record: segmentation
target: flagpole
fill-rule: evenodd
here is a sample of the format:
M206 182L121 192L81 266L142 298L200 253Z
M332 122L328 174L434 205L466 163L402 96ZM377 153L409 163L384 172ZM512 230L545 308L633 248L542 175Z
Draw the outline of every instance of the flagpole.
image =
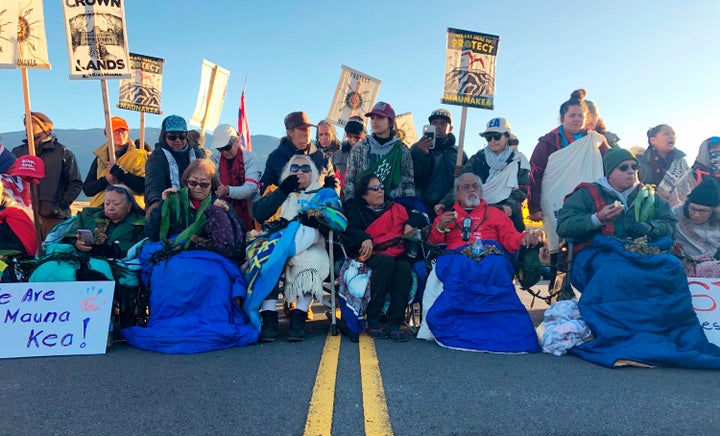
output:
M110 112L109 98L108 94L107 79L100 79L101 84L102 94L104 109L105 123L106 123L105 131L108 138L108 151L109 155L108 162L111 164L115 164L115 157L114 136L112 128L112 124Z
M462 165L463 153L464 140L466 123L467 115L467 106L462 106L461 118L460 131L458 141L458 149L456 163L457 168Z
M24 102L26 135L28 146L28 153L32 156L36 156L35 143L34 144L33 126L31 114L30 103L29 82L27 68L21 68ZM42 244L43 240L42 236L42 232L39 214L39 200L38 185L34 183L30 183L31 197L31 204L33 212L33 219L35 227L36 238L38 243L38 254L43 255ZM27 253L32 255L33 253Z
M242 115L242 119L238 118L238 130L244 138L244 145L247 151L252 151L252 149L249 131L249 127L245 128L248 124L244 101L245 99L244 95L246 91L247 84L249 76L249 73L247 73L244 83L239 105L240 110Z
M140 111L140 134L139 138L140 143L138 147L140 149L145 149L145 113L144 111Z

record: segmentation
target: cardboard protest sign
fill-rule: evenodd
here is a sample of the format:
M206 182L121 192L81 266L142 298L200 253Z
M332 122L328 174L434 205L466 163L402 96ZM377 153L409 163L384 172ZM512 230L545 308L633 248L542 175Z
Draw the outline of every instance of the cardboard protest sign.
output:
M95 354L105 354L114 289L114 281L99 281L97 282L56 282L6 283L0 284L0 358L60 355Z
M201 82L195 109L191 117L188 122L192 125L199 126L204 130L213 130L218 124L220 118L229 80L230 71L204 59L202 60Z
M88 3L82 2L63 2L63 8L70 69L70 79L110 79L131 78L124 3L118 0Z
M162 78L164 59L130 53L129 57L130 67L132 74L132 79L123 79L120 83L118 108L156 114L162 114L160 107L162 87Z
M720 346L720 307L717 306L720 302L720 278L696 278L688 277L688 283L694 308L699 321L709 342Z
M381 82L380 80L346 66L342 64L342 70L329 112L326 119L336 125L344 128L349 118L353 116L358 116L362 117L371 110L376 100Z
M446 65L442 103L486 109L493 109L494 105L496 62L499 36L449 28L447 28L447 44Z
M49 69L50 65L48 56L44 22L44 18L42 0L8 0L3 2L0 12L0 68L20 68Z
M413 119L411 112L401 114L397 115L395 119L395 125L397 133L397 137L407 145L408 147L414 144L418 141L418 138Z

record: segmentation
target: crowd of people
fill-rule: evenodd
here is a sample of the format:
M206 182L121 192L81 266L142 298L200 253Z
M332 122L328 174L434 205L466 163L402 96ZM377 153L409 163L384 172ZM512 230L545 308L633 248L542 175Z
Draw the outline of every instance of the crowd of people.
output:
M509 120L494 116L479 134L488 145L469 158L457 148L451 111L440 107L427 116L436 133L408 145L397 137L394 107L378 101L368 113L348 118L342 139L327 119L313 125L305 111L290 112L284 119L285 134L262 168L257 156L242 146L238 132L229 124L216 126L209 154L179 115L165 117L158 140L151 152L131 141L127 121L115 116L83 183L72 151L57 141L50 118L36 111L31 114L37 156L28 156L27 143L9 151L1 146L2 198L0 205L0 246L5 254L39 256L30 281L115 279L116 313L123 337L133 346L170 353L187 353L278 340L283 309L288 319L287 341L303 341L313 300L320 300L331 269L340 268L342 330L355 340L364 331L373 338L407 342L409 333L404 324L406 307L415 294L421 293L423 320L417 337L462 350L527 353L541 350L532 322L515 291L514 276L524 252L543 245L555 265L562 263L561 240L572 241L574 259L569 277L582 296L577 308L592 330L593 340L578 342L570 351L595 363L720 367L720 349L708 343L692 311L686 276L720 277L720 138L704 140L692 167L675 147L675 131L665 123L647 130L648 147L637 156L619 145L619 137L608 131L596 105L579 89L560 105L558 126L539 139L529 160L519 150ZM43 245L37 246L29 185L38 184L38 215ZM675 315L671 321L656 311L640 318L635 305L649 301ZM346 250L347 258L332 266L330 230ZM69 207L82 190L91 200L89 206L73 217ZM637 334L620 335L612 319L637 329ZM526 203L531 221L542 223L529 230L522 213ZM627 282L642 287L628 300ZM668 334L648 327L662 322ZM656 302L659 289L670 299ZM660 283L657 272L673 277Z

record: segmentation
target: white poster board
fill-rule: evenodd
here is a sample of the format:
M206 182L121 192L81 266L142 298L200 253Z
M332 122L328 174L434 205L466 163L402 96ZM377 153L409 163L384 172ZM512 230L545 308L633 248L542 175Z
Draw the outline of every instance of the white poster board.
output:
M104 354L106 350L115 281L98 281L96 282L47 282L25 283L0 283L0 358L61 355Z
M366 113L370 112L376 100L381 82L380 80L344 65L341 65L342 70L331 105L328 115L326 119L332 123L339 127L344 128L349 118L353 116L357 116L364 117Z
M395 119L395 124L397 135L397 137L401 140L409 147L416 143L418 140L418 138L413 119L411 112L401 114L397 115Z
M195 109L192 116L188 121L189 124L201 127L207 130L213 130L218 125L223 107L229 80L230 71L203 58L202 62L201 81Z
M693 306L696 314L708 340L712 343L720 346L720 307L717 306L720 304L720 279L716 278L696 278L688 277L688 283L692 299Z
M47 50L47 45L44 22L43 5L41 0L4 0L0 6L0 68L18 68L49 69L50 65Z

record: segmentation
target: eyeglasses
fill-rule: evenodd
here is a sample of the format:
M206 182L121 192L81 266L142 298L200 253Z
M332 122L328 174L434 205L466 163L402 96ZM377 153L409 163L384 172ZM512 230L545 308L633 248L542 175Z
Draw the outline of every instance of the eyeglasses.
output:
M377 185L369 186L368 185L368 190L374 191L376 192L380 190L384 190L384 185L382 184L375 184Z
M199 186L203 189L207 189L212 184L209 182L200 182L193 180L188 180L187 184L189 185L187 186L194 187L192 188Z
M625 172L629 170L630 168L634 171L637 171L638 169L638 165L636 164L625 164L618 166L618 168L621 172Z
M701 209L694 206L689 206L688 210L689 214L695 214L703 216L706 216L712 213L712 209Z
M489 133L484 135L485 138L488 142L492 140L499 141L504 135L500 133Z
M301 171L304 173L310 173L311 171L311 166L308 164L299 165L297 164L291 164L289 169L291 173L295 173L299 171Z
M178 134L166 134L166 139L172 141L174 141L178 139L182 141L186 140L187 136L185 133L182 133Z
M223 152L230 151L232 148L234 144L235 143L230 143L225 146L217 149L221 152Z

